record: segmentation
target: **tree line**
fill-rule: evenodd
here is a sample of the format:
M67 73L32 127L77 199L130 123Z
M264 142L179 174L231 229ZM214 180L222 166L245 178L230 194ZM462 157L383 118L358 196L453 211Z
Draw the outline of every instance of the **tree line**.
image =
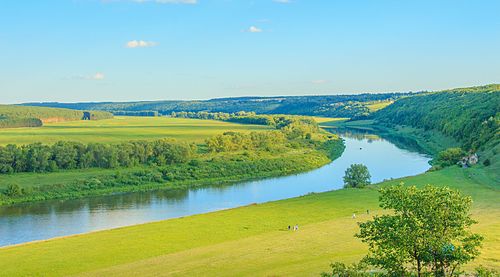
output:
M370 109L366 107L375 101L393 101L401 97L409 95L408 93L390 93L372 94L367 93L355 95L335 95L313 96L288 96L266 97L245 97L223 98L199 101L158 101L136 102L125 102L77 103L27 103L26 105L36 106L55 107L83 110L100 110L112 112L118 111L122 112L129 111L156 111L163 115L167 115L173 112L185 111L192 112L197 112L201 111L214 112L235 113L242 110L254 112L258 114L277 114L300 115L318 116L339 117L351 118L359 116L365 116L370 113Z
M483 147L490 142L497 143L500 141L499 133L500 129L500 85L490 85L481 87L458 89L432 93L427 93L415 96L400 99L391 105L375 113L374 118L380 122L386 124L406 125L427 130L435 130L453 138L462 143L463 148L467 150L482 150Z
M258 115L254 112L249 112L241 111L234 113L226 113L220 112L212 113L204 111L198 112L187 112L171 112L170 117L181 118L206 119L218 120L244 124L267 125L284 132L289 137L293 138L300 137L304 137L308 134L316 133L319 131L319 127L317 123L313 118L305 116L274 115Z
M35 143L19 146L11 144L6 146L0 146L0 174L23 172L49 172L68 169L130 167L142 164L148 164L163 165L186 162L192 157L196 150L196 146L189 144L167 139L153 141L136 141L124 142L117 144L112 144L96 143L84 144L77 142L65 141L61 141L51 145L47 145L40 143Z

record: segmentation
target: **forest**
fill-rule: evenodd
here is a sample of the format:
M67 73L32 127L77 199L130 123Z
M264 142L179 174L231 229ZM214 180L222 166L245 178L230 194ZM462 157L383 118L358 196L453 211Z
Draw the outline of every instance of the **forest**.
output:
M377 104L391 102L402 97L415 94L416 93L388 93L372 94L364 93L366 94L348 95L300 96L254 97L220 98L205 100L177 101L153 101L131 102L111 102L89 103L60 103L56 102L36 103L28 103L22 104L28 106L36 106L65 108L81 110L97 110L108 111L118 115L131 115L136 112L145 112L149 115L153 112L157 112L162 115L168 115L174 112L198 112L202 111L209 112L215 112L234 113L241 111L254 112L258 114L278 114L301 115L335 117L351 118L356 117L364 117L369 115Z
M479 87L463 88L430 93L425 93L411 97L401 98L393 104L372 114L374 119L386 126L405 125L426 130L436 130L461 142L464 149L477 151L484 150L484 147L492 147L500 142L500 85L489 85Z

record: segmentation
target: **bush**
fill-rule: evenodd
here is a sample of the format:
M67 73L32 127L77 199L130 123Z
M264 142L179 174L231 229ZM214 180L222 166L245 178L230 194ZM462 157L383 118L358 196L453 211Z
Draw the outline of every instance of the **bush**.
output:
M17 184L12 184L8 185L6 190L4 192L5 195L11 197L19 196L23 195L23 189Z

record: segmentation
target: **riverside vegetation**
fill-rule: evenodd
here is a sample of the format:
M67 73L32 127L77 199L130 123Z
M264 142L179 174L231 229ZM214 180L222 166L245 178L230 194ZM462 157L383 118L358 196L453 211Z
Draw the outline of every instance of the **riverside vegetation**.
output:
M312 119L302 117L280 116L267 116L273 121L259 122L274 128L266 131L245 133L230 131L207 138L201 145L169 139L112 143L84 143L68 141L62 141L49 145L37 142L18 146L13 144L0 147L0 174L5 175L0 180L1 195L0 200L2 204L59 198L69 198L110 193L114 192L159 189L185 188L200 185L214 184L288 174L308 170L324 165L341 153L344 146L338 137L324 133ZM260 118L252 113L240 117L241 122L256 123ZM81 170L89 172L82 178Z
M498 121L488 121L490 117L497 118L499 105L495 101L490 112L480 124L484 123L495 132L490 139L481 144L441 133L439 126L449 126L460 124L445 115L447 111L439 108L448 99L444 97L437 101L426 101L428 97L438 97L430 95L412 96L407 100L408 108L417 110L423 100L428 105L429 113L440 123L424 128L419 118L402 125L379 119L355 123L360 128L374 128L389 135L399 135L410 139L434 156L449 147L460 147L463 152L478 151L479 163L463 169L450 162L437 170L410 177L387 181L357 189L345 189L234 209L110 230L35 243L26 244L0 249L0 259L1 275L49 275L122 276L126 274L145 275L154 275L161 271L179 275L197 275L201 272L208 276L317 276L321 273L329 270L328 264L334 260L339 269L345 263L357 262L366 255L368 247L353 235L359 232L358 222L370 222L374 217L389 214L378 206L379 190L403 183L422 189L430 183L438 187L448 187L472 199L470 212L464 213L479 223L472 226L472 231L483 237L480 255L463 267L464 272L485 275L500 267L500 242L497 236L500 232L499 167ZM450 97L463 111L474 111L476 105L482 104L475 101L461 102L462 99L480 99L466 97ZM391 108L394 115L405 113L405 106L398 103L401 99L381 111ZM298 222L301 226L299 233L282 231L289 222ZM461 94L472 93L499 93L478 89L463 89ZM456 151L451 151L450 155L440 155L444 157L452 157ZM358 214L356 219L350 218L353 213ZM369 208L370 214L363 213Z

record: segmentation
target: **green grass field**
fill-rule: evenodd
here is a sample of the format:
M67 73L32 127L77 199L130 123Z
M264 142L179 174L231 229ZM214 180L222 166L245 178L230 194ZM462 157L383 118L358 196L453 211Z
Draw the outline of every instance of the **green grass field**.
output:
M0 145L5 145L10 143L19 144L26 144L35 142L52 143L62 140L75 141L87 143L92 142L115 142L133 140L147 140L163 138L173 138L185 141L202 142L205 138L228 131L239 131L244 132L249 131L264 130L270 128L266 126L236 124L219 121L175 118L157 117L114 117L116 118L96 121L77 121L54 123L47 123L43 127L31 128L22 128L0 129Z
M329 263L334 260L349 262L358 260L366 251L366 247L352 236L357 230L357 221L364 221L370 216L381 212L377 207L377 185L361 190L349 189L330 192L205 214L45 241L4 248L0 249L0 276L24 275L46 276L51 275L118 276L156 276L160 275L179 276L199 275L212 276L315 276L328 269ZM497 176L480 167L465 169L454 167L439 171L382 183L381 185L395 184L401 181L418 185L431 184L451 186L474 198L473 217L480 222L474 227L475 231L485 236L482 254L469 268L480 264L494 268L500 268L500 203L500 188ZM300 228L298 232L287 231L285 226L299 224ZM353 212L358 214L357 220L350 218ZM371 209L371 215L363 214L366 209Z
M388 101L378 101L370 103L367 106L370 112L374 112L384 108L393 103L395 102L390 100Z

